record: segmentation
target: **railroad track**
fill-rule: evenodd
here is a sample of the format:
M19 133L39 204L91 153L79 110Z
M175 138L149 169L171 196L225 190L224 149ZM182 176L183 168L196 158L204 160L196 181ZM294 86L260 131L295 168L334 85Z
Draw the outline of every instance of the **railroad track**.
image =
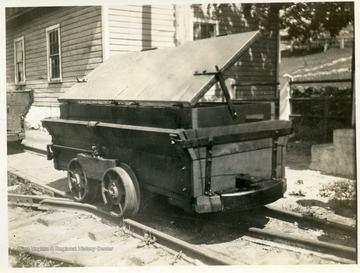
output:
M208 234L217 230L222 230L227 236L237 238L241 237L259 244L291 249L293 251L300 251L304 250L330 261L341 263L351 264L357 261L356 236L356 228L354 227L331 221L309 217L293 212L266 207L248 212L241 212L234 216L236 214L220 214L215 217L203 215L195 215L178 213L161 213L154 217L163 218L168 219L160 223L163 225L167 222L186 222L191 223L194 227L197 223L201 230L212 230ZM156 225L157 220L149 219L146 212L140 213L138 217L139 221L143 221L149 225ZM205 245L211 245L213 242L207 243L205 239L198 242ZM310 235L314 232L315 236Z
M338 263L350 264L356 262L356 228L334 222L309 217L296 213L266 207L254 211L235 214L241 216L240 218L234 218L234 214L196 215L187 214L174 208L161 208L161 202L155 202L155 207L141 209L135 220L126 219L119 223L119 218L115 218L105 212L101 204L94 205L77 203L70 199L45 196L35 196L8 194L8 201L10 205L29 207L39 210L75 210L88 213L116 225L122 225L135 236L144 241L165 249L177 259L183 259L188 264L194 264L199 261L204 264L217 265L247 264L247 262L235 255L219 249L213 242L209 243L207 237L214 241L214 236L208 236L212 232L216 233L221 231L230 238L228 245L231 245L230 241L235 239L236 243L241 239L259 245L275 248L287 249L292 252L308 251L326 261ZM322 234L338 234L342 237L354 242L354 244L348 243L344 246L344 241L330 242L322 241L316 238L306 238L310 236L303 236L303 230L316 230L322 230ZM196 229L206 229L212 231L199 236L201 240L185 238L181 240L176 232L169 232L174 226L174 222L182 227L191 226L195 235L199 233ZM300 227L289 232L287 225ZM273 221L276 228L267 229ZM264 222L256 225L257 218ZM163 213L169 209L171 213Z
M257 228L248 228L246 233L250 236L279 243L302 248L316 252L334 255L343 258L356 261L357 253L355 246L345 246L341 244L343 242L331 243L312 238L308 239L298 236L283 234L277 232L264 230ZM321 229L324 234L333 233L341 234L342 237L353 238L355 244L356 232L356 228L351 226L344 225L340 223L319 219L312 217L307 217L301 214L282 210L265 207L258 213L268 217L276 218L286 222L293 223L297 226L302 226L303 229Z
M122 219L121 224L119 219L112 216L101 208L95 205L77 203L70 199L45 196L22 195L8 193L8 204L11 206L16 206L32 208L37 210L44 211L62 210L69 211L69 210L84 211L94 215L115 225L119 225L125 228L133 236L142 240L142 244L149 245L153 245L157 248L161 248L169 253L176 259L184 260L185 264L190 264L194 265L198 264L215 265L233 265L238 264L236 261L212 251L195 245L190 244L145 225L130 219ZM30 247L27 252L34 256L48 259L57 260L62 263L71 264L75 266L86 266L86 263L81 263L68 259L61 258L54 256L52 252L48 253L44 252L40 253ZM94 231L90 236L95 237L97 236L102 237L101 232ZM12 247L9 251L18 252L25 249Z

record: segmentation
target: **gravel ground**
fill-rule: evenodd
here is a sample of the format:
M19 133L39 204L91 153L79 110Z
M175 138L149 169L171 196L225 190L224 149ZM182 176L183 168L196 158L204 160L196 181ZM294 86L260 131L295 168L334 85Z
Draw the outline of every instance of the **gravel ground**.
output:
M314 170L310 170L309 166L311 162L311 156L309 150L310 144L299 144L301 149L291 147L287 153L286 158L286 174L288 185L288 189L283 198L272 204L273 206L289 210L316 217L340 222L344 224L355 226L356 224L357 199L356 194L356 181L341 177L324 174Z

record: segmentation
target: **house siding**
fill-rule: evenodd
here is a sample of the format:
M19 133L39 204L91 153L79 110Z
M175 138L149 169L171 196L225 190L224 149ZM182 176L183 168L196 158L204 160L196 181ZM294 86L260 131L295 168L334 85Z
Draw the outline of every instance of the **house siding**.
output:
M277 45L277 37L260 37L242 56L238 62L234 66L225 76L235 79L237 84L245 84L248 86L236 86L236 99L252 100L255 99L254 94L256 94L256 100L262 100L266 101L268 100L275 101L277 97L277 83L278 79L277 70L277 53L276 49Z
M254 43L241 57L237 63L228 71L225 74L225 78L231 78L235 80L237 85L246 84L246 86L236 86L234 98L242 100L255 100L271 101L275 102L275 107L277 107L278 93L278 85L277 87L278 76L277 72L278 66L278 42L277 33L270 33L272 34L263 35L258 39ZM224 35L256 30L259 29L255 21L250 18L245 19L241 4L232 4L231 6L225 5L216 18L218 31L217 35ZM211 16L212 12L208 10L206 5L193 5L194 15L193 22L200 21L204 22L209 21L216 21ZM217 86L213 92L218 95L220 91ZM214 93L209 93L210 97Z
M35 97L34 106L58 106L57 97L71 87L76 81L76 77L82 78L97 66L103 61L102 54L101 10L98 5L88 7L79 7L37 8L32 11L25 14L21 17L7 23L6 35L7 89L35 89ZM62 83L48 83L47 59L46 28L60 23L61 58L62 70ZM25 51L25 57L26 85L15 85L14 56L14 39L24 35Z
M175 23L176 17L176 12L175 5L150 6L132 5L123 5L125 6L109 7L108 11L109 29L109 47L110 55L118 53L138 51L155 47L160 48L172 47L176 46L176 27Z

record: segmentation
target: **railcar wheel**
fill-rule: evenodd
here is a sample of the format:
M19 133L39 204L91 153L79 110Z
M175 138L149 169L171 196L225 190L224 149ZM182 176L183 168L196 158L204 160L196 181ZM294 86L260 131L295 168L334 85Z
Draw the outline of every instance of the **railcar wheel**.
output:
M84 172L82 167L78 159L74 158L75 159L71 160L68 168L67 178L68 176L68 183L71 194L76 201L80 202L84 202L91 203L96 199L97 195L97 191L98 187L96 182L92 180L86 178L85 172Z
M130 177L135 189L136 197L136 202L134 210L132 215L135 215L138 211L140 207L141 198L140 191L140 187L136 176L131 167L124 163L121 163L119 167L124 169Z
M138 197L137 190L134 183L138 183L132 179L132 174L128 172L127 167L122 167L116 167L108 169L104 174L101 185L101 189L103 200L105 204L108 211L113 215L117 217L124 217L131 216L137 213L139 206L139 201Z

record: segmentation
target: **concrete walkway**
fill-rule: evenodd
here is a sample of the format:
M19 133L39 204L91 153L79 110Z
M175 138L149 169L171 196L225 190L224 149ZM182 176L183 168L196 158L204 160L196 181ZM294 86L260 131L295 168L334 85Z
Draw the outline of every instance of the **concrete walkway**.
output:
M40 130L26 130L25 134L25 138L22 142L22 143L26 148L30 150L34 150L45 153L46 151L46 145L51 144L51 138L50 134L46 131Z
M67 172L55 170L53 165L53 161L49 161L45 155L29 151L24 152L11 154L7 155L7 170L13 174L23 179L33 182L42 187L51 191L55 189L56 193L62 196L65 196L65 192L68 190L67 181Z
M67 180L67 171L59 171L55 169L52 160L47 160L46 151L46 145L51 143L51 137L46 131L36 130L28 130L26 133L26 138L22 141L23 149L17 147L15 148L8 144L7 167L8 171L17 176L37 184L45 189L54 190L58 194L63 196L68 189Z

